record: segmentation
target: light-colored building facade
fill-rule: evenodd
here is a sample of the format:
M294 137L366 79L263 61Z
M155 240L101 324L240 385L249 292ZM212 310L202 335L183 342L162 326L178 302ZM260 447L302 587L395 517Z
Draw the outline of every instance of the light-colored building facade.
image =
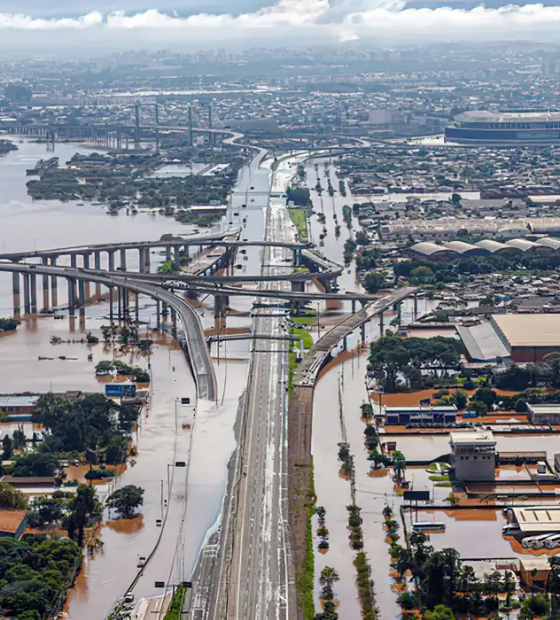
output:
M465 431L450 433L451 459L451 465L454 469L455 478L460 481L491 481L495 479L496 456L496 442L491 431Z
M530 422L536 425L560 425L560 405L556 404L527 404L528 416Z

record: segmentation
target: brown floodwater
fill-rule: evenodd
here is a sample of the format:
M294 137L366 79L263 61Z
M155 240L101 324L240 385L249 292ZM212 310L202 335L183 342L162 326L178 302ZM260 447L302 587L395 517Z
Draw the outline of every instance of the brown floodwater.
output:
M74 589L70 593L66 606L71 620L98 620L104 617L117 597L125 592L137 572L137 557L149 555L161 531L156 522L165 512L160 498L168 496L168 464L192 458L188 481L184 469L170 468L170 508L162 540L134 591L136 598L162 593L154 588L154 581L176 582L190 576L204 540L220 516L227 476L227 464L236 445L233 431L239 399L246 383L249 347L246 342L222 344L222 355L235 361L222 360L216 369L220 394L219 403L197 403L194 383L183 353L168 337L158 339L148 329L155 326L154 305L141 295L140 319L156 342L151 357L152 386L149 407L143 412L136 436L138 454L111 484L101 484L96 487L101 498L121 484L138 484L146 490L140 517L124 521L107 520L101 529L102 547L86 558ZM45 155L45 146L24 142L18 151L0 159L0 218L2 222L1 252L79 244L156 239L167 233L190 233L192 228L160 215L108 216L100 206L52 201L31 201L27 195L25 169ZM148 357L138 357L133 350L99 344L91 347L81 342L88 330L99 336L101 325L108 323L108 304L89 305L84 318L56 320L49 316L22 322L17 331L0 339L0 393L81 390L86 392L103 391L103 384L94 376L94 367L100 360L115 358L147 368ZM262 238L262 197L253 199L246 233L253 238ZM0 274L0 316L12 315L11 274ZM240 182L261 193L269 175L243 171ZM214 327L211 299L205 297L197 306L205 327ZM243 271L247 273L260 268L260 249L251 247L246 254L250 259ZM72 145L56 145L61 165L76 152L90 152ZM247 316L228 319L227 328L246 329L252 319ZM246 313L251 307L251 298L231 298L236 309ZM59 305L66 303L66 286L61 282L58 291ZM177 398L191 397L192 406L176 405ZM83 468L72 468L71 477L82 480ZM156 254L152 256L152 270L163 257ZM234 209L247 197L234 196ZM53 335L64 340L60 345L50 344ZM134 268L136 258L129 252L128 263ZM183 513L185 517L185 537L180 526ZM37 301L42 302L40 278Z

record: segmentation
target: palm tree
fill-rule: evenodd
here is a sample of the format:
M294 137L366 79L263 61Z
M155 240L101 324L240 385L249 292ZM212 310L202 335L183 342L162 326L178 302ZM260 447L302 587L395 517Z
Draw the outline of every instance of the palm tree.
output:
M406 470L406 461L404 455L398 450L393 453L393 470L399 481L399 482L404 479L404 473Z

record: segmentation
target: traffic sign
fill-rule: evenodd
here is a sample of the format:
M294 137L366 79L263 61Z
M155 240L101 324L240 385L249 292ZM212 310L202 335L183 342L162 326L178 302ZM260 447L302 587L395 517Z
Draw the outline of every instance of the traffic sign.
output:
M105 384L105 393L106 397L136 397L136 384Z

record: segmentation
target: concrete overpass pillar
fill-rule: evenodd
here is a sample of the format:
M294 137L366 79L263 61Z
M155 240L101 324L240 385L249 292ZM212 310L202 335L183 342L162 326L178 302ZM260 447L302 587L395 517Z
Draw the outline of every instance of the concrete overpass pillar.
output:
M177 315L176 311L172 308L171 309L172 328L172 332L173 338L177 339Z
M67 278L68 290L68 305L69 313L72 317L75 313L76 295L76 284L74 278Z
M127 270L126 249L121 247L120 252L120 267L122 271L126 271Z
M20 276L18 272L12 272L13 294L13 308L14 318L19 319L21 315L20 289Z
M84 303L88 303L91 299L90 290L90 285L89 281L85 281L84 286ZM84 269L90 269L90 253L85 253L83 256L83 263Z
M114 272L115 270L115 251L108 251L108 255L109 271ZM109 287L109 295L111 307L111 310L114 302L114 287Z
M71 267L74 269L78 268L77 267L77 255L75 254L71 254ZM75 279L71 279L74 287L73 294L74 303L76 302L77 298L77 283Z
M161 329L161 302L157 299L156 306L156 326L158 331L162 330Z
M30 274L30 282L31 304L31 314L37 314L37 278L35 274Z
M162 301L162 306L161 315L164 320L166 320L168 313L169 312L167 303L163 302Z
M51 286L51 299L52 307L55 308L58 306L58 280L56 276L51 276L50 280ZM50 265L56 267L57 261L57 256L50 256Z
M113 306L114 294L114 287L110 286L112 287L109 287L109 307L110 321L110 325L112 326L114 322L114 310Z
M174 246L174 262L177 267L179 267L180 263L180 246L176 246L178 245Z
M144 248L139 248L139 272L142 273L145 271L145 263L144 252L145 252Z
M356 312L356 300L353 299L351 302L352 314L355 314Z
M293 258L294 266L299 267L300 265L300 250L298 249L294 249L294 253Z
M85 305L86 301L85 280L78 280L78 292L79 290L78 298L79 314L82 324L85 319Z
M43 309L48 312L49 308L49 276L43 274L42 278L43 286ZM48 266L48 257L43 257L42 262L43 266Z
M135 293L135 320L138 325L139 322L139 294L137 293Z
M101 269L101 255L100 251L95 251L94 254L94 267L96 271L100 271ZM98 301L101 299L101 284L96 282L95 287L95 295Z
M384 312L381 312L379 316L380 336L381 337L383 337L384 333Z
M361 339L362 345L366 343L366 331L365 327L366 327L365 323L363 324L362 324L360 329L361 335Z
M150 273L150 259L151 261L150 252L150 247L146 248L144 253L145 263L145 271L146 273Z
M416 293L415 293L413 297L414 301L414 310L413 308L414 316L414 321L416 321L418 314L418 297Z

